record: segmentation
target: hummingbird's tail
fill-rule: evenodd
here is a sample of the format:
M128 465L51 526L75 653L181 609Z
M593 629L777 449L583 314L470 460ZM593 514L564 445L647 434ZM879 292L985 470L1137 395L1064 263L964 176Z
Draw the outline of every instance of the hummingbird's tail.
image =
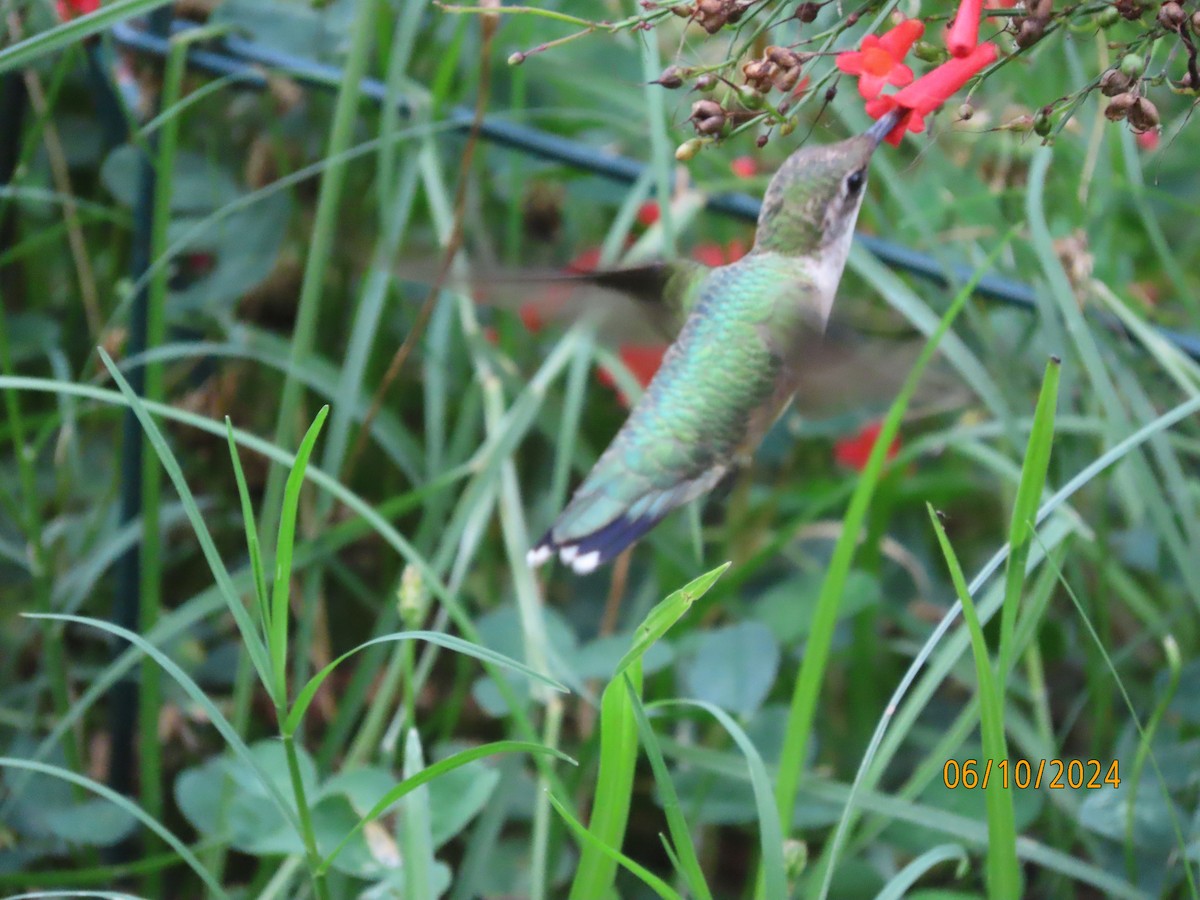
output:
M556 554L578 574L587 574L612 560L651 529L675 508L709 491L725 475L725 466L716 466L695 477L664 488L650 488L631 495L628 482L622 485L584 483L554 524L527 554L528 564L537 567Z

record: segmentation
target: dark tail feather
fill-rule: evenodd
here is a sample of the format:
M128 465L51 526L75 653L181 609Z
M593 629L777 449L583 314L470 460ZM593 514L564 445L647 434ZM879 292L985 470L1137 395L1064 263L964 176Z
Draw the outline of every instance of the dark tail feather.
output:
M600 566L606 564L639 539L662 519L663 515L632 518L622 515L592 533L560 544L553 539L552 530L547 532L527 556L530 565L535 566L542 564L557 552L564 563L568 565L578 574L588 574Z

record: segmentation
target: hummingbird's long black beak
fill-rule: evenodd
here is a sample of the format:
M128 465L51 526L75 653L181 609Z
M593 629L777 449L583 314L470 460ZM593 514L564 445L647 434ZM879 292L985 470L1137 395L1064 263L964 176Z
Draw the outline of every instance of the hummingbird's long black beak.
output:
M878 146L881 141L893 130L907 110L897 107L886 113L879 119L865 132L865 136L871 140L874 146Z

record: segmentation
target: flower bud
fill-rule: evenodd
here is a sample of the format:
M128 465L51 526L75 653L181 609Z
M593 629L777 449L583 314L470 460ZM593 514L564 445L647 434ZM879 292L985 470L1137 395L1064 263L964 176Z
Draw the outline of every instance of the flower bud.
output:
M712 74L703 74L696 79L695 84L695 89L704 92L710 92L717 86L717 80Z
M965 121L969 120L973 117L974 109L970 103L962 103L958 109L958 116L960 120Z
M676 148L675 155L676 160L680 162L685 162L690 160L695 157L701 148L702 142L696 138L692 138L682 143Z
M769 135L764 133L759 135L756 139L756 147L760 149L766 146L769 139Z
M1106 29L1116 24L1120 20L1120 15L1116 8L1110 5L1105 7L1096 17L1096 23L1098 27Z
M924 62L937 63L944 62L948 55L945 50L933 44L923 41L918 41L914 46L913 51L915 56Z
M1034 118L1033 125L1033 129L1036 134L1043 137L1048 136L1052 128L1052 122L1045 110L1040 110Z
M1195 33L1200 34L1200 10L1198 10L1192 14L1191 25L1192 29Z
M762 92L749 85L743 85L738 87L738 101L747 109L754 110L761 109L765 102L765 98Z
M1131 53L1124 56L1121 60L1119 65L1120 71L1130 79L1136 79L1140 77L1144 71L1145 61L1141 55Z
M524 52L519 51L512 53L508 58L506 63L510 66L519 66L525 61L526 55Z
M808 850L805 842L794 839L785 839L783 846L783 857L786 876L789 883L794 883L804 872L808 864Z
M1124 93L1114 97L1105 109L1105 116L1111 121L1119 121L1126 118L1137 99L1132 93Z
M400 618L405 627L409 629L416 629L421 626L427 613L429 604L429 593L419 569L408 563L402 572L397 598L397 605Z

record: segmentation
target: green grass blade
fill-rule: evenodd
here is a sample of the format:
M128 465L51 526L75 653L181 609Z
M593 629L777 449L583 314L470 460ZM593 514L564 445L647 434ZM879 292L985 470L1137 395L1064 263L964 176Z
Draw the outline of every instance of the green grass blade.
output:
M286 482L275 548L274 580L271 601L269 643L268 647L275 680L275 696L277 704L285 704L287 684L287 647L289 616L289 597L292 574L291 566L300 493L309 459L329 410L327 405L321 408L301 442Z
M1011 662L1012 641L1026 573L1026 568L1038 507L1045 485L1053 440L1061 362L1053 357L1047 364L1027 446L1019 485L1013 509L1008 541L1009 553L1006 565L1004 603L1001 614L1001 630L998 664L999 690L1003 696Z
M671 836L670 842L663 836L663 843L676 869L683 877L689 888L691 895L699 900L713 900L692 842L692 836L657 739L640 699L633 691L628 690L630 705L636 721L640 740L651 766L658 787Z
M400 816L401 820L400 845L404 864L405 897L431 897L432 871L434 864L428 787L422 785L412 790L404 797ZM406 780L414 778L425 768L424 757L418 732L415 728L410 728L405 738L404 769Z
M623 844L632 797L638 745L636 724L630 704L630 694L640 695L643 684L640 657L610 680L602 695L600 709L600 745L599 770L593 797L593 807L587 831L591 839L584 844L569 896L570 900L587 900L608 896L613 888L618 862L614 854Z
M390 634L371 639L342 654L311 677L298 694L286 719L283 730L286 735L295 732L317 691L329 675L344 661L369 647L385 643L409 640L419 640L517 672L559 691L566 691L566 687L551 677L540 673L522 663L488 648L442 632L422 631L410 631Z
M706 701L694 700L672 700L650 705L652 709L671 707L692 707L704 710L714 717L733 739L744 757L753 792L757 814L761 848L761 882L767 898L784 898L788 897L787 876L783 855L784 832L771 786L771 781L759 752L743 729L722 709Z
M912 860L890 879L883 889L877 894L875 900L902 900L921 878L935 867L952 860L958 860L960 875L968 860L967 852L960 844L947 843L930 849Z
M988 766L1008 760L1007 742L1004 729L1003 693L993 669L981 623L960 565L936 511L928 504L928 511L963 611L963 618L970 635L977 677L984 756ZM1021 874L1016 849L1015 817L1010 786L999 777L987 779L981 783L985 794L989 838L988 842L986 878L989 896L996 900L1021 896Z
M732 564L727 562L722 565L698 577L674 592L652 609L637 629L632 646L619 662L614 673L614 679L645 654L652 645L662 638L671 627L684 615L694 602L702 597Z
M250 558L254 590L264 636L269 635L271 631L269 597L262 560L261 549L257 533L257 528L247 485L237 449L231 421L227 415L226 419L227 439L240 501L248 552Z
M606 844L570 814L563 804L552 794L549 801L578 839L584 857L589 856L589 850L602 856L611 863L614 870L619 864L641 880L665 900L685 900L664 881L619 851ZM607 892L584 895L594 899L608 897Z

